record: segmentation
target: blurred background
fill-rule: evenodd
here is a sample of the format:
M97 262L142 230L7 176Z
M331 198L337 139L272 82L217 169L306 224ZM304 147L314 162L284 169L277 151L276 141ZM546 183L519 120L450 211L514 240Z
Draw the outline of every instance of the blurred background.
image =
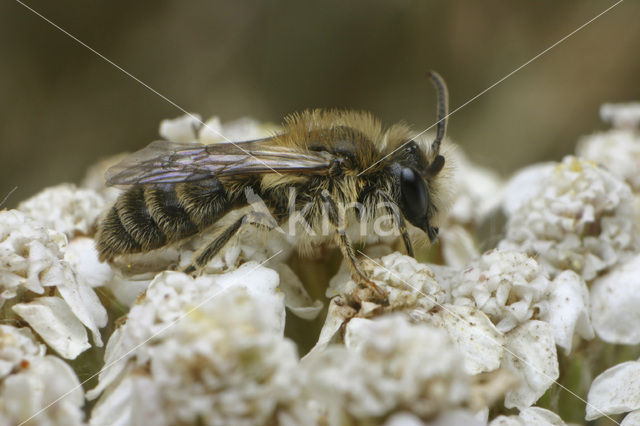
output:
M25 3L188 111L229 120L245 116L277 123L287 113L311 107L335 107L370 110L387 124L404 119L419 132L435 121L435 95L424 74L430 69L438 70L448 82L453 110L614 3L600 0L540 1L516 0L512 1L326 0L321 2L269 1L64 1L24 0ZM16 185L18 189L5 204L10 207L48 185L80 181L89 165L108 155L139 149L156 138L160 120L180 116L182 112L58 30L18 2L0 2L0 200ZM527 163L556 159L572 151L579 136L607 126L599 121L598 108L602 102L640 100L640 2L626 1L452 116L448 134L463 147L473 161L492 168L505 175Z

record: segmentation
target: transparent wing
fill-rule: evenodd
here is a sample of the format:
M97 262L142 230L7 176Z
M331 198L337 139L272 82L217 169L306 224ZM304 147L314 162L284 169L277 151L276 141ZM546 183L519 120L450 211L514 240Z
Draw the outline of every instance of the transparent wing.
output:
M209 145L195 144L185 144L166 141L156 141L109 169L106 173L107 185L118 185L172 183L195 181L215 176L223 176L274 172L283 173L299 173L325 174L330 167L332 156L325 152L303 152L292 148L270 145L271 138L252 141L228 143L218 143Z

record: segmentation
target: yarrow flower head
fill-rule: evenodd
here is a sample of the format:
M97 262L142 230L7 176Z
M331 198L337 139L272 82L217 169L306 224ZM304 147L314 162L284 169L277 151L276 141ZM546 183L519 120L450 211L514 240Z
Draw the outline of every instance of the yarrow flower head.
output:
M10 317L15 313L30 325L43 339L48 345L65 358L72 359L90 347L85 327L92 331L95 343L99 346L103 345L99 329L107 323L107 313L92 288L82 280L78 280L76 274L64 257L67 246L67 239L65 235L42 225L23 213L15 210L0 212L0 284L2 288L0 303L4 303L3 312L5 317Z
M105 199L92 189L79 188L71 184L63 184L54 187L48 188L31 198L19 204L18 209L48 228L52 229L65 234L70 239L77 235L93 235L96 220L106 207Z
M539 192L518 207L508 219L505 239L498 245L502 248L518 250L537 257L553 276L566 269L572 269L588 281L637 250L639 243L637 226L634 222L635 213L630 188L623 182L604 169L589 161L574 157L567 157L554 169L543 174Z
M571 386L576 366L586 376L604 370L591 384L586 418L628 413L622 425L640 424L639 362L630 360L608 369L583 363L586 344L580 339L601 339L588 345L590 359L602 359L608 343L639 344L640 244L638 214L639 201L637 111L631 107L602 109L616 129L584 139L578 149L580 156L525 168L505 185L495 172L471 165L459 152L446 158L457 164L457 181L442 198L451 198L450 217L433 222L440 228L440 250L416 251L417 259L436 258L445 265L427 264L393 250L397 237L366 236L359 269L386 294L386 298L354 279L345 261L329 282L303 283L306 263L294 256L291 237L274 231L259 239L255 227L246 227L194 277L180 272L212 237L205 232L177 244L146 253L119 256L108 263L100 263L92 236L101 210L116 199L119 189L105 186L103 174L114 158L92 167L81 187L67 184L49 188L10 211L0 211L0 375L0 424L18 424L35 415L33 423L52 424L89 424L252 424L315 425L367 424L387 426L457 424L478 426L565 425L543 397L556 381L578 394L587 393L586 385ZM214 144L227 139L238 141L268 137L275 128L247 118L224 124L215 117L204 122L195 114L161 122L160 137L173 142ZM506 235L498 248L482 254L478 247L494 246L480 235L499 204L507 218ZM98 385L84 395L78 378L98 373ZM102 345L102 338L108 339L103 363L95 362L96 349L78 358L88 348ZM326 290L327 316L322 319L323 303L310 297ZM234 219L246 211L234 210L223 221ZM268 209L256 199L249 208ZM83 411L85 400L96 401Z
M284 323L284 306L281 294L277 292L278 277L274 271L249 263L235 271L214 277L206 276L196 279L177 272L162 273L152 282L143 298L131 309L126 323L113 334L107 346L106 367L100 377L100 385L88 394L92 399L106 389L93 412L92 423L101 424L114 416L125 416L129 423L136 418L138 409L153 414L155 424L171 424L201 421L207 424L257 424L271 419L296 415L301 389L297 373L298 361L294 343L282 338ZM146 395L137 395L135 391L144 385Z
M311 392L318 401L327 408L330 424L340 424L341 419L368 419L382 418L391 413L400 410L411 412L422 418L430 418L453 407L463 407L469 396L469 376L459 368L461 356L444 331L425 324L414 325L401 315L391 315L372 320L354 319L347 324L345 346L331 346L321 352L315 353L304 360L303 366Z
M608 103L604 104L600 107L600 113L601 119L607 122L610 122L615 129L622 129L637 130L640 126L640 102L629 102L631 103L612 104Z
M584 281L572 271L565 271L550 280L543 268L536 260L521 252L504 250L493 250L484 254L452 279L452 288L453 304L476 307L486 314L501 332L506 333L531 320L543 320L551 325L557 344L569 352L576 335L590 340L594 336L589 313L589 293Z
M0 324L0 424L4 425L19 424L25 422L50 425L82 425L84 414L82 410L84 403L83 391L74 370L61 359L53 355L45 355L45 346L38 342L32 332L27 328L19 328Z
M550 281L537 262L523 253L510 251L495 250L486 253L466 268L460 275L452 291L453 303L458 305L475 306L487 314L501 332L508 332L518 325L527 321L542 311L546 314L547 307L542 303L549 289Z

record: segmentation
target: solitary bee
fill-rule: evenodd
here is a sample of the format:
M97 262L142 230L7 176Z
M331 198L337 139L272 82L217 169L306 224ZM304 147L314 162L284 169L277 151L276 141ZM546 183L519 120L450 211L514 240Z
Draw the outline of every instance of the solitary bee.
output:
M210 145L182 144L165 141L154 142L107 172L107 184L112 185L129 185L99 224L96 240L101 260L110 260L121 254L145 252L162 247L198 233L215 224L230 211L247 206L246 190L261 197L278 226L289 220L291 187L296 191L295 207L313 229L325 218L332 227L331 233L315 239L303 237L301 244L336 242L348 263L354 280L380 293L380 289L361 272L346 226L348 221L374 220L380 203L387 206L387 212L402 237L409 256L414 253L405 220L425 232L432 243L437 237L436 214L441 207L440 193L443 185L439 177L446 160L440 153L440 145L445 133L448 104L446 84L436 72L429 72L438 96L438 119L436 137L430 145L413 139L409 130L404 124L397 124L385 130L369 113L314 110L286 117L282 132L274 136L252 141L215 143ZM248 212L235 220L200 251L185 272L191 273L203 267L227 244L243 225L251 223ZM359 215L348 216L340 206L352 203L362 206Z

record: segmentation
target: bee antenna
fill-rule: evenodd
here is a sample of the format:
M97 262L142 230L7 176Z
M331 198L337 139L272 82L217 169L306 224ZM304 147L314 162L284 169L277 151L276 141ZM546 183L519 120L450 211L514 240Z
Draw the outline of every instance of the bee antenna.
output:
M433 71L429 71L428 76L432 82L437 92L437 132L435 140L432 143L432 150L438 155L441 142L444 137L446 130L448 111L448 92L446 84L443 78L436 72L432 70Z

